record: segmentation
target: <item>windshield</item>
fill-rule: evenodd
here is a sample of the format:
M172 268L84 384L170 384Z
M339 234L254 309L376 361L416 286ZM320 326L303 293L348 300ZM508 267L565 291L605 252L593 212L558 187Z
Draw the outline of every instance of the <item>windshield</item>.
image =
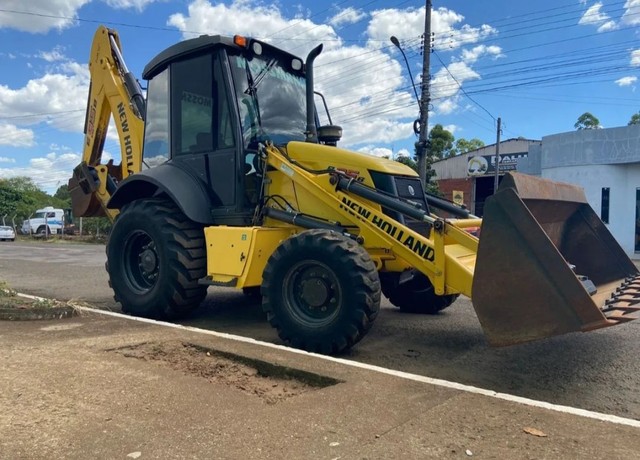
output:
M238 55L231 55L230 60L235 86L236 97L239 104L244 144L248 148L256 148L258 142L269 140L276 144L284 144L293 140L305 141L306 119L306 82L304 76L289 69L289 63L286 59L280 60L277 56L264 55L247 57Z

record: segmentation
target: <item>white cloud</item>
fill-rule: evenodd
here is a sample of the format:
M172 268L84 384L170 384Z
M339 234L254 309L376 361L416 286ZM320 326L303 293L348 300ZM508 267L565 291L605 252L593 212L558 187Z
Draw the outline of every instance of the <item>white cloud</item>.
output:
M633 84L637 81L637 77L635 76L625 76L615 81L615 83L619 86L623 87L625 86L629 86Z
M29 165L25 167L9 168L0 168L0 178L9 178L21 176L25 176L31 178L38 187L49 193L54 193L60 185L66 184L74 167L80 162L81 154L71 152L60 154L52 152L42 157L34 158L30 160Z
M0 163L15 163L15 159L13 158L4 157L0 157Z
M394 154L393 150L389 148L374 146L376 145L365 145L367 146L360 147L357 151L361 153L365 153L369 155L382 158L383 157L391 158Z
M326 96L334 123L343 124L344 132L343 145L353 145L365 142L391 142L405 137L411 132L410 123L400 121L406 117L416 117L418 112L412 89L404 87L402 75L402 65L380 50L366 50L360 47L353 46L328 51L319 56L316 74L317 88ZM369 70L373 68L384 69L384 78L375 78Z
M441 69L433 75L431 82L431 95L438 112L442 114L448 114L455 110L458 106L458 94L460 87L465 81L479 79L480 75L470 67L464 61L456 61Z
M67 60L60 67L61 73L48 73L40 78L29 80L25 86L17 89L13 89L5 85L0 85L0 113L18 117L14 122L19 125L33 125L41 122L45 122L60 130L82 132L89 82L89 76L87 67Z
M121 9L135 8L136 10L141 11L148 5L155 2L157 0L106 0L106 3L110 6L114 8Z
M640 49L636 49L631 52L630 66L631 65L635 67L636 67L640 66Z
M16 147L29 147L34 145L34 134L32 130L28 129L22 129L12 124L0 123L0 145L6 145Z
M640 24L640 0L627 0L624 6L625 11L621 19L621 22L626 25L636 25Z
M434 46L449 49L455 49L468 44L474 43L485 37L495 34L497 30L486 24L479 27L473 27L465 24L457 28L455 27L464 20L464 16L446 8L441 7L433 10L432 15L431 27L435 37ZM402 24L400 38L411 37L419 37L424 30L425 7L416 9L410 8L405 10L391 9L376 10L371 13L371 19L367 31L369 38L373 40L388 41L390 36L399 34L398 24Z
M601 12L601 9L603 5L601 2L597 2L587 9L586 11L580 19L578 24L583 25L592 24L600 24L608 20L609 16L605 13Z
M597 32L600 32L598 33L614 30L618 28L618 26L616 22L612 20L609 20L604 23L598 27Z
M52 29L61 30L73 26L76 22L78 10L93 0L2 0L2 8L9 11L0 13L0 29L9 28L32 33L46 33ZM133 8L141 12L148 5L159 0L102 0L113 8L122 9Z
M292 53L304 57L314 47L324 39L325 51L329 48L341 46L339 38L331 25L317 24L308 19L300 18L286 19L275 5L266 6L252 0L235 0L229 5L221 3L213 5L208 0L196 0L188 5L188 15L177 13L170 16L167 23L178 28L182 32L184 38L192 38L204 33L217 33L225 35L231 35L238 34L250 36L274 43ZM295 38L305 38L304 41L290 39Z
M19 14L7 12L0 12L0 29L5 28L10 28L22 31L34 33L45 33L52 29L56 29L61 30L69 27L74 24L78 9L92 0L2 0L2 9L25 12L27 14Z
M358 10L352 7L349 7L339 12L327 21L331 26L338 27L344 24L354 24L365 18L367 14L361 10Z
M470 49L463 49L461 54L461 58L465 63L470 64L475 63L478 59L484 55L490 55L495 58L504 57L501 47L494 45L489 46L483 45L478 45Z
M442 115L447 115L451 113L458 108L459 97L456 93L455 95L436 101L435 103L438 113Z
M598 26L597 32L603 32L616 29L618 27L615 21L611 20L610 16L602 11L601 10L603 5L602 2L597 2L587 9L578 22L579 25L589 25Z
M66 59L63 53L64 48L59 46L55 46L51 51L41 51L36 55L40 58L48 62L62 61Z
M453 134L454 134L460 129L457 125L453 124L449 124L442 127Z

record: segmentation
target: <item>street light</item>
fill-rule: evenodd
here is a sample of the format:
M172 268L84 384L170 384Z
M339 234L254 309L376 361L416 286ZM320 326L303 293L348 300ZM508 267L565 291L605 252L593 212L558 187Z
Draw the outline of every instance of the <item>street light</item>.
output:
M423 74L422 101L418 96L413 77L406 55L400 45L399 41L396 36L391 36L390 40L400 51L404 59L411 81L414 92L418 105L420 117L414 123L414 133L418 136L418 140L415 144L415 150L418 163L418 174L425 190L428 183L427 171L428 167L427 162L427 130L429 97L428 82L425 78L429 74ZM428 70L428 55L426 58L426 67ZM425 50L425 54L429 54L430 50Z
M408 71L411 79L411 81L415 96L419 106L420 106L420 102L415 85L414 79L411 70L406 56L404 51L400 45L399 41L396 36L391 36L390 41L398 48L401 53L403 57Z

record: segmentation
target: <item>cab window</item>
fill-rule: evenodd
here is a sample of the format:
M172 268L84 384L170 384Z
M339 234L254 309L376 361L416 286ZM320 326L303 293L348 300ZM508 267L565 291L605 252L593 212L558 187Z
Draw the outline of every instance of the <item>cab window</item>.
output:
M169 92L168 87L169 83L168 78L169 71L166 69L149 81L146 112L143 154L144 157L143 168L152 167L156 166L165 162L169 159Z
M210 55L203 55L172 64L172 107L173 125L175 129L173 141L174 154L180 155L209 152L234 146L233 132L228 101L225 95L220 65L217 59Z

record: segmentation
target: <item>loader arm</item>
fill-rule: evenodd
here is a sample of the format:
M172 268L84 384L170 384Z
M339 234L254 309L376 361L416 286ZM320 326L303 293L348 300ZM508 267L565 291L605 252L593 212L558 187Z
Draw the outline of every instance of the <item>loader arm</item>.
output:
M428 277L434 286L437 295L462 294L470 297L478 243L478 239L463 229L479 225L480 219L443 219L384 195L371 188L358 183L348 176L338 171L316 174L306 170L275 147L268 147L268 165L288 175L295 185L304 188L340 214L344 219L343 223L348 222L358 228L357 238L372 256L376 265L380 266L383 259L398 257ZM388 208L396 206L398 211L433 225L433 238L428 238L414 231L383 213L380 204ZM383 200L377 206L375 200ZM371 200L364 197L370 195Z
M85 118L82 162L74 169L73 175L69 182L73 213L77 217L88 217L107 216L113 221L119 210L107 208L107 204L118 183L130 175L139 172L142 166L142 146L144 126L145 103L141 88L134 76L127 68L120 51L120 42L118 33L101 25L94 36L89 63L90 75L91 79ZM118 135L121 153L121 163L115 166L111 160L103 164L102 157L108 127L112 116Z

